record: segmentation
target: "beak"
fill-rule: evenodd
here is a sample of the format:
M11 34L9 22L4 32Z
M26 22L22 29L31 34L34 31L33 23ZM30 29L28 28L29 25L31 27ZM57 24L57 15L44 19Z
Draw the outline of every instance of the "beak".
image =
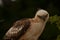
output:
M39 18L45 21L46 17L47 19L48 13L47 15L41 16L37 15Z

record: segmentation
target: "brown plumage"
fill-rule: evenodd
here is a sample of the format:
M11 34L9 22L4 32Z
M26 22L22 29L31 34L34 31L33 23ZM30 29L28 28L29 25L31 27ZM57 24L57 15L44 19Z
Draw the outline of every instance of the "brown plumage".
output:
M48 12L42 9L40 10L38 10L34 18L28 18L30 19L26 18L28 19L23 19L16 22L15 23L8 31L5 35L4 38L4 40L37 40L39 36L40 36L44 29L47 21L48 21L49 16Z
M7 33L6 34L8 35L4 36L5 38L3 39L8 40L16 40L24 34L29 27L30 25L30 21L26 19L21 19L23 20L16 21L12 27L11 26L10 31L9 29Z

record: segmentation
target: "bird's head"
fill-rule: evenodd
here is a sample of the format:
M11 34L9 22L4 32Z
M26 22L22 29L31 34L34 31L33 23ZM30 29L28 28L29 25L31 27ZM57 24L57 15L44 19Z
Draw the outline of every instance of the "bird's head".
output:
M38 10L35 16L35 18L38 18L46 22L48 20L49 16L48 12L45 10L42 9Z

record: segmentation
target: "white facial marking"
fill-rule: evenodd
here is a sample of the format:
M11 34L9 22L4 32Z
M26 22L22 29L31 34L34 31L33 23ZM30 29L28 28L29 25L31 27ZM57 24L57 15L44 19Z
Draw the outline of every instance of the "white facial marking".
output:
M36 13L35 18L37 18L39 16L43 17L47 15L48 16L44 18L46 23L47 19L48 21L49 16L48 12L45 10L41 9L42 10L38 10ZM38 16L37 17L37 15L38 15Z
M41 9L42 10L38 10L36 14L37 15L44 16L42 15L47 15L49 13L45 10Z

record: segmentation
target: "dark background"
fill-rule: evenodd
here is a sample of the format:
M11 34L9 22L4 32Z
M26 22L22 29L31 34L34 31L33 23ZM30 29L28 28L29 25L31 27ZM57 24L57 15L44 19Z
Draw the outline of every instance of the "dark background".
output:
M44 9L48 11L50 15L50 16L54 16L55 15L60 16L60 3L59 5L60 1L58 0L18 0L14 1L8 0L2 0L3 4L1 5L0 6L0 40L2 40L3 37L7 30L11 27L14 22L23 18L29 18L30 16L30 18L34 17L35 14L38 9ZM44 31L41 36L40 38L39 36L39 40L58 40L57 37L59 35L60 35L59 31L60 33L60 31L54 22L52 25L48 20L48 22ZM59 38L59 40L60 40L60 39Z

